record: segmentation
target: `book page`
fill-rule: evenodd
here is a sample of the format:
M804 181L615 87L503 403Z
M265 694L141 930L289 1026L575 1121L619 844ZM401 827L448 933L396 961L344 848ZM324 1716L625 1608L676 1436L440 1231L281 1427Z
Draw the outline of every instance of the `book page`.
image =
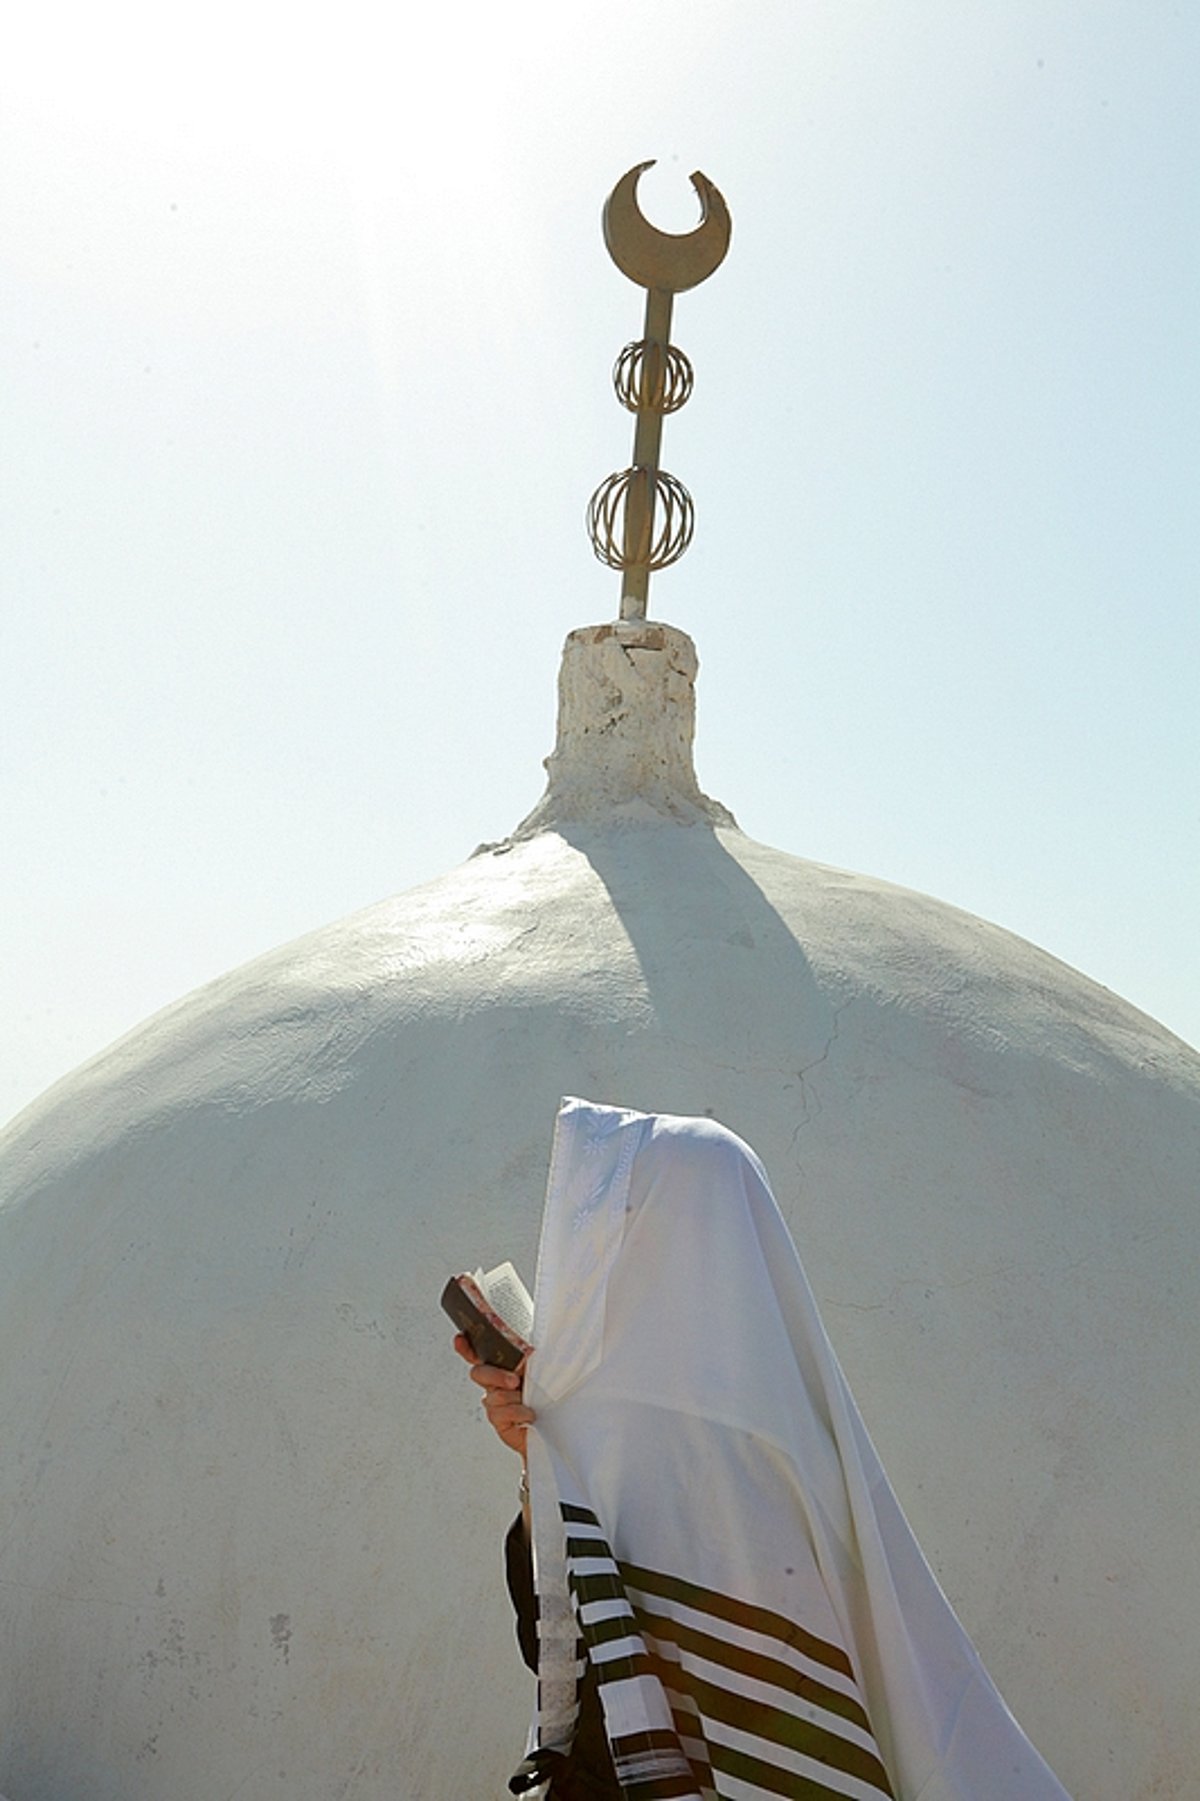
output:
M506 1262L476 1278L492 1309L522 1338L529 1340L533 1322L533 1301L512 1262Z

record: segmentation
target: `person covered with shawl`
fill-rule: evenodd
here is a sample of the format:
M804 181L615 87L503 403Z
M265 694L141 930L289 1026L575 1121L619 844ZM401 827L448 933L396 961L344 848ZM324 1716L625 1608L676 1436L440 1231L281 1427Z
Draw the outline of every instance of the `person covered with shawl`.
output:
M1064 1789L1010 1714L921 1554L877 1457L823 1327L795 1248L755 1153L716 1121L639 1113L567 1098L557 1116L537 1271L532 1353L518 1373L480 1364L460 1337L493 1426L526 1460L529 1503L510 1531L506 1558L523 1650L539 1681L527 1755L509 1787L554 1798L624 1796L643 1801L832 1801L1068 1801Z

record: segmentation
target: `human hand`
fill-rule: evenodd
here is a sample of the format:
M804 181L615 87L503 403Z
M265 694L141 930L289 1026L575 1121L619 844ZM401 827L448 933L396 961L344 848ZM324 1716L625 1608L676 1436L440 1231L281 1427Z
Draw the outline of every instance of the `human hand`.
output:
M525 1360L514 1370L507 1370L482 1362L465 1334L459 1333L454 1340L454 1349L470 1366L470 1378L483 1390L482 1403L489 1422L503 1443L518 1454L524 1457L527 1427L537 1416L524 1402L523 1391Z

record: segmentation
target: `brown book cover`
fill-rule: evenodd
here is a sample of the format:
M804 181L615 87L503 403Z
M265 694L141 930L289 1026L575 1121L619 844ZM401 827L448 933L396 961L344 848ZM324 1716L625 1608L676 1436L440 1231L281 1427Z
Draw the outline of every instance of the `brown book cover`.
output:
M451 1276L441 1294L441 1306L470 1342L481 1361L507 1369L515 1369L533 1348L528 1336L532 1323L532 1301L511 1263L506 1263L491 1271Z

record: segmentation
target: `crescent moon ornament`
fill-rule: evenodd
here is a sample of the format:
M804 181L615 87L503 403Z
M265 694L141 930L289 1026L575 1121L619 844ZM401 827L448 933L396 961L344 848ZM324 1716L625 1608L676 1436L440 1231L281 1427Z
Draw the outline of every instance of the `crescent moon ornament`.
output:
M587 522L595 554L602 562L622 572L621 620L645 620L650 572L677 560L689 544L692 530L693 504L683 484L658 466L663 417L685 403L692 390L691 362L669 340L674 295L702 283L724 260L731 237L731 218L720 191L698 170L690 178L701 205L701 223L687 234L667 234L647 222L637 203L637 185L650 160L627 171L610 194L603 211L603 234L610 256L625 275L647 290L643 337L623 350L614 369L614 384L621 403L636 414L632 467L609 476L591 499Z
M698 285L716 270L728 252L732 226L726 203L717 187L699 170L689 177L701 204L701 223L688 234L669 234L658 229L645 218L637 203L637 186L642 173L655 164L653 159L635 166L618 181L604 206L603 227L606 248L621 271L640 286L679 293Z

